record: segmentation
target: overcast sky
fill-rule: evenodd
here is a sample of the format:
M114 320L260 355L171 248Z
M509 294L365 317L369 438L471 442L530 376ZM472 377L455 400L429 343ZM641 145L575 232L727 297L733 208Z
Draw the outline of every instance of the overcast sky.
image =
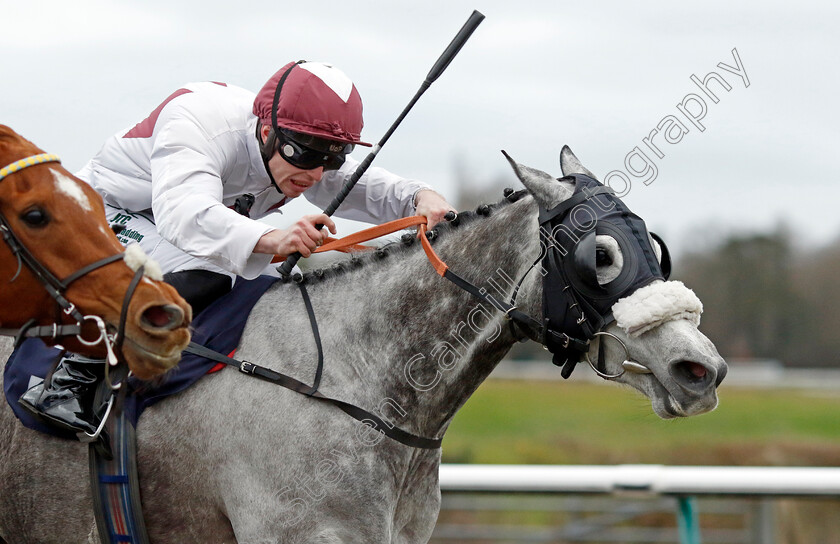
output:
M378 141L420 85L429 69L474 8L487 17L444 75L427 92L377 158L376 165L430 183L451 199L456 193L456 164L480 185L503 176L517 184L499 150L505 149L517 160L559 176L558 153L568 143L584 164L602 178L619 169L632 181L625 201L679 251L732 231L757 232L784 222L812 246L840 237L840 166L838 160L840 6L829 2L602 2L450 0L446 2L362 1L355 2L75 1L0 0L3 36L0 120L46 150L60 155L71 172L80 168L112 133L139 122L176 88L189 81L220 80L256 91L286 61L301 59L329 61L343 69L356 83L365 104L364 140ZM723 77L731 91L709 82L717 104L689 79L693 74L702 80L712 71ZM629 165L644 171L642 151L658 173L649 185L628 171L625 158L639 146ZM707 109L698 129L679 108L698 114L700 98ZM719 62L736 69L735 48L747 78L718 67ZM671 130L672 144L652 132L660 125ZM616 173L609 184L619 191L627 188ZM661 159L644 141L646 137L662 155Z

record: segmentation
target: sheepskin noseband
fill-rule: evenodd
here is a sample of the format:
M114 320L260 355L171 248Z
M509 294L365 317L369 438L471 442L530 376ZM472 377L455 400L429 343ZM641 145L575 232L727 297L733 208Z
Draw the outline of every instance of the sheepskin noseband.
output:
M159 264L154 260L147 256L139 244L135 242L130 244L126 248L124 258L124 262L131 270L136 271L142 266L144 266L144 275L152 280L163 281L163 275Z
M612 311L618 325L632 337L636 337L668 321L679 319L686 319L699 326L703 307L701 302L694 292L679 281L667 281L665 282L656 282L638 289L630 295L617 301L613 306Z

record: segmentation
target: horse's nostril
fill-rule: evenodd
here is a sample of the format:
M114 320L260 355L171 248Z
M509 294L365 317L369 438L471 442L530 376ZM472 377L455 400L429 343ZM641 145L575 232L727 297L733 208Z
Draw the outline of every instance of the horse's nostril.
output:
M688 368L688 372L698 378L702 378L706 376L706 368L701 365L697 363L690 362L685 363Z
M163 306L152 306L144 310L141 318L144 324L150 327L158 329L170 330L179 326L183 320L183 313L181 309L173 305L165 305Z
M720 386L728 371L728 367L726 364L722 364L718 369L717 378L715 382L716 387Z
M678 361L671 366L671 373L674 378L682 387L686 387L694 389L699 388L705 388L713 379L714 372L707 367L699 363L692 361Z

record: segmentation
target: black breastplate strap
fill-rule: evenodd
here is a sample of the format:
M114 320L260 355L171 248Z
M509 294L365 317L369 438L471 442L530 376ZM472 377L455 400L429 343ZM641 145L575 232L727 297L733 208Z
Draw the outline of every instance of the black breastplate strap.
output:
M317 390L313 391L313 387L292 377L252 363L225 356L210 349L191 342L184 351L238 368L242 373L253 376L317 400L334 405L355 419L367 423L371 423L374 428L389 437L405 445L425 449L436 449L441 446L442 438L426 438L411 434L387 423L373 413L341 400L329 397Z
M428 438L415 435L399 428L368 411L347 402L324 395L318 389L322 374L324 357L320 337L310 299L303 283L299 283L302 295L314 334L318 353L318 361L313 386L292 377L244 360L238 360L221 354L213 350L192 342L188 346L184 351L237 368L243 373L272 383L322 402L335 406L355 419L369 425L386 436L407 446L424 449L439 449L443 438Z

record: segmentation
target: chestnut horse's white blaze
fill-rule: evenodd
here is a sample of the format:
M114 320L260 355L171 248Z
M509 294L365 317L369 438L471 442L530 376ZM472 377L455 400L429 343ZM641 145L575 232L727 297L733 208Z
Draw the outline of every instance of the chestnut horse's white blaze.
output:
M51 168L51 171L56 183L56 190L64 194L79 204L79 205L85 212L89 212L93 209L88 198L77 181Z

